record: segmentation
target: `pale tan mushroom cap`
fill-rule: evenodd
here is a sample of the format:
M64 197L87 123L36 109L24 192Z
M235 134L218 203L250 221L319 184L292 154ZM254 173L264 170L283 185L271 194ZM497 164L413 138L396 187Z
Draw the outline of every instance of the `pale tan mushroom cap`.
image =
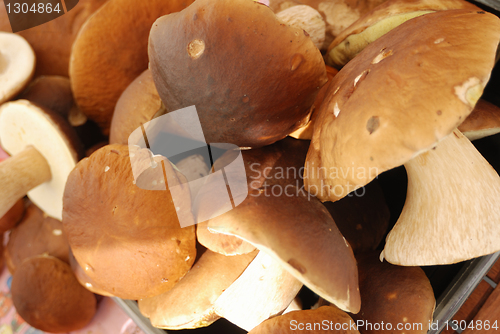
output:
M305 179L306 188L322 200L338 200L353 190L368 183L380 173L400 165L432 147L461 123L469 114L482 93L494 64L495 54L500 36L500 20L494 15L480 11L452 10L433 13L415 18L406 22L369 45L334 77L327 96L319 112L306 162Z
M0 32L0 105L12 98L22 90L26 86L33 76L35 68L35 53L27 41L22 37L12 33Z
M463 0L390 0L378 6L360 18L339 34L333 41L328 48L326 59L327 64L331 66L342 67L350 60L360 52L369 44L386 33L408 20L418 16L441 10L460 9L479 10L479 8L472 4Z
M471 113L458 128L468 139L472 141L496 134L500 132L500 108L484 100L480 99Z

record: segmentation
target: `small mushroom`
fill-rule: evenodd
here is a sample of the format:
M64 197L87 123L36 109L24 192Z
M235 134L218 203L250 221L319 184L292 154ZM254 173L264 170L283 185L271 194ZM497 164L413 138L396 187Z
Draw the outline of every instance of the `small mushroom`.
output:
M334 306L323 306L316 309L295 311L284 314L265 321L248 333L251 334L265 334L269 333L278 334L307 333L342 334L359 334L355 321L346 313Z
M150 68L159 94L167 109L176 110L195 104L206 141L210 143L231 143L241 147L259 147L270 144L283 138L298 128L309 115L309 110L319 90L328 81L321 54L303 30L282 24L268 7L250 0L223 0L215 2L208 0L198 0L181 12L163 16L156 21L151 30L149 46ZM233 50L230 56L227 50Z
M65 333L83 328L90 322L96 312L96 300L95 295L79 284L72 272L69 265L54 257L40 255L26 259L12 276L11 290L13 303L18 314L30 325L40 330L52 333Z
M480 99L471 113L458 128L468 139L472 141L496 134L500 132L500 108L482 99Z
M148 55L147 50L148 38L152 24L160 16L181 10L190 4L193 0L174 0L170 1L156 0L141 1L129 0L109 0L86 21L73 45L69 67L69 74L76 102L83 113L100 126L104 134L109 134L110 126L115 106L121 94L133 80L148 68Z
M433 290L428 278L420 267L407 267L392 265L386 262L379 261L377 252L370 252L357 255L360 282L361 304L361 309L359 313L351 316L358 323L360 333L365 334L385 333L404 334L424 334L428 332L430 323L432 322L434 309L436 303ZM382 323L386 325L380 329Z
M35 67L35 55L33 50L25 39L15 34L0 31L0 105L14 97L24 89L33 76Z
M414 0L410 1L400 0L389 0L374 8L349 26L349 27L341 32L331 43L328 48L327 55L325 59L328 65L339 68L343 66L365 48L369 44L388 32L406 21L418 16L442 10L459 9L480 10L475 5L463 0Z
M5 103L0 108L0 141L4 149L13 156L0 164L0 179L2 179L2 186L0 190L0 217L4 214L21 198L27 194L31 201L43 210L47 215L60 220L62 216L62 199L67 177L76 164L83 151L77 136L72 127L59 115L47 109L38 106L26 100L18 100L18 101Z
M61 222L46 215L37 207L32 203L26 210L26 212L21 223L12 230L6 247L4 253L8 269L13 274L25 259L35 256L45 254L55 257L66 263L69 263L68 252L69 254L69 245L63 233Z
M188 271L193 264L196 255L194 226L180 227L179 221L188 221L194 225L194 219L191 212L191 200L184 176L173 169L172 165L164 157L156 156L152 165L150 151L121 145L108 145L96 151L88 158L81 160L69 175L64 195L63 227L74 256L87 275L102 289L118 297L126 299L138 299L151 297L170 290ZM166 173L170 182L168 186L174 186L173 179L179 185L174 206L171 193L161 181ZM137 173L138 177L134 178L133 167ZM149 185L148 190L143 189L145 184Z

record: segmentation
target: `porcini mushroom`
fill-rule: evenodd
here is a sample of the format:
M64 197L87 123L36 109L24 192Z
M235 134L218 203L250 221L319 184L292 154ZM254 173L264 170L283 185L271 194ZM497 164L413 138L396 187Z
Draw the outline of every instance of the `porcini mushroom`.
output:
M69 246L62 230L62 222L47 216L37 207L32 203L26 210L26 212L20 224L11 231L7 245L4 253L8 269L13 274L25 259L35 256L45 254L55 257L66 263L69 263L68 252L69 254Z
M109 130L115 105L121 94L133 80L148 68L147 44L151 26L158 17L181 10L190 4L193 0L175 0L171 1L155 0L142 1L128 0L109 0L87 20L75 41L72 49L69 70L69 75L77 104L85 115L99 125L105 134L109 134Z
M458 128L468 139L472 141L496 134L500 132L500 108L482 99L480 99L471 113Z
M35 65L35 54L31 47L25 39L13 33L0 32L0 104L9 100L22 91L31 79L34 73Z
M480 10L475 5L463 0L389 0L374 8L349 26L349 27L341 32L330 44L325 59L328 65L339 68L343 66L365 48L369 44L388 32L406 21L415 17L442 10L459 9Z
M13 156L0 164L0 179L2 179L2 186L0 190L0 217L9 210L15 202L27 194L30 199L48 215L59 220L62 218L62 199L67 177L76 164L82 154L82 147L73 129L61 116L49 110L45 109L25 100L5 103L0 108L0 141L4 149Z
M138 299L151 297L168 291L186 274L193 264L196 254L194 225L181 228L179 221L189 221L194 224L191 208L190 194L184 176L175 170L167 159L156 155L152 166L150 151L121 145L108 145L96 151L88 158L81 160L69 175L64 195L63 227L74 256L85 272L99 287L118 297L126 299ZM169 186L174 186L173 179L179 185L174 206L171 193L162 182L165 173L172 182ZM149 185L151 190L143 190L145 184ZM133 168L138 174L134 179Z
M386 262L380 262L376 252L370 252L357 255L360 282L361 304L361 309L359 313L352 316L359 326L359 331L363 334L388 333L401 334L426 334L433 317L434 308L436 303L433 290L428 278L420 267L407 267L392 265ZM381 328L382 322L386 326Z
M290 27L280 22L268 7L250 0L223 0L215 2L208 0L198 0L183 11L164 16L157 20L151 30L149 47L150 68L159 94L168 111L195 105L207 143L230 143L243 147L258 147L270 144L285 137L303 124L308 118L310 108L319 90L328 80L321 54L302 29ZM269 89L265 87L281 87L278 89Z
M83 328L90 322L96 311L96 299L94 295L79 284L72 272L69 265L56 258L48 256L37 256L26 259L13 275L11 289L13 302L17 312L28 324L40 330L55 333L65 333Z
M208 220L208 229L220 233L237 236L268 254L305 285L324 298L335 304L342 309L357 313L359 309L359 292L357 288L357 271L351 247L339 232L332 218L324 206L313 197L308 196L302 188L301 171L308 142L287 138L270 146L253 150L243 151L249 195L243 202L228 212L217 216L218 207L211 198L217 198L219 193L210 188L211 183L215 185L217 180L209 175L205 185L198 195L195 205L198 223L207 219L203 217L215 217ZM214 170L219 170L232 160L233 150L217 160L214 165ZM230 171L225 171L229 180L234 176Z
M236 236L219 233L209 230L207 221L197 223L196 229L197 239L199 243L203 245L208 249L214 252L229 256L245 254L249 253L255 250L255 246L247 242Z
M88 290L95 294L103 296L113 297L113 295L99 287L85 272L85 270L79 265L70 249L69 254L69 263L74 274L79 283Z

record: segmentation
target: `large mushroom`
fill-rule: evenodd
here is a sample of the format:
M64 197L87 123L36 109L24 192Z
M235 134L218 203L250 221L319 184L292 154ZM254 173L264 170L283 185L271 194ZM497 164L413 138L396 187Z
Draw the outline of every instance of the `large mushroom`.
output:
M34 73L35 67L35 55L33 50L25 39L15 34L0 31L0 104L4 103L12 98L22 91L31 79Z
M109 0L97 11L87 21L80 31L73 45L69 67L69 74L76 102L84 114L99 125L105 134L109 134L109 130L116 103L122 93L133 80L148 68L148 55L147 50L148 38L152 24L160 16L181 10L190 4L193 0L174 0L170 1L158 0L139 1L131 0Z
M192 215L190 194L184 176L175 170L167 159L157 155L152 166L149 151L131 148L121 145L108 145L96 151L88 158L81 160L69 176L64 194L63 228L75 258L88 276L102 289L118 297L126 299L138 299L151 297L165 292L173 287L188 271L194 262L196 255L194 226L181 228L178 221L189 221L194 225L194 219ZM178 185L175 206L170 191L164 187L164 172L170 181L169 186ZM134 179L133 167L137 173ZM143 190L147 183L149 190Z
M498 251L500 230L491 224L491 219L500 214L494 204L500 200L498 190L493 189L500 181L497 174L480 159L472 146L468 146L457 131L450 135L472 110L490 76L500 35L500 20L493 15L481 11L451 10L427 14L408 21L391 31L368 46L335 76L330 86L330 92L319 112L306 164L306 184L309 190L323 200L337 200L367 183L384 171L405 164L409 174L409 187L405 212L400 218L399 230L405 226L405 239L396 240L396 235L392 232L383 254L389 262L408 265L422 265L452 263ZM474 197L474 205L469 197L449 193L460 182L460 193L471 194L482 193L482 197ZM459 141L452 154L445 149L454 138ZM410 232L408 225L415 231L427 226L424 235ZM449 234L435 233L430 236L429 230L434 231L452 230ZM405 222L410 212L413 216L413 223ZM454 222L446 228L441 221ZM478 225L470 232L471 221ZM442 175L431 181L431 175ZM470 170L472 162L478 170Z
M151 30L149 46L150 68L159 94L168 110L175 110L194 105L197 110L206 140L210 143L230 143L243 147L258 147L270 144L285 137L308 120L309 110L319 90L328 80L321 54L303 30L282 24L267 6L248 0L223 0L214 2L209 0L198 0L183 11L164 16L156 21Z
M72 127L59 115L47 109L38 106L26 100L18 100L18 101L5 103L0 108L0 141L3 147L12 157L0 163L0 179L2 179L2 186L0 190L0 217L6 212L21 198L27 194L30 199L47 214L52 217L61 220L62 216L62 199L67 177L82 155L82 148L78 138Z

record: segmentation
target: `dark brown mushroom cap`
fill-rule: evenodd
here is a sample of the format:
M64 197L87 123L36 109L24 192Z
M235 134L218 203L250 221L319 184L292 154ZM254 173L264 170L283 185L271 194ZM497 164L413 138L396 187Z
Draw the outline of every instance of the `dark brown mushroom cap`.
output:
M361 296L361 309L359 313L351 316L357 321L361 320L367 323L379 323L392 324L392 330L381 331L367 326L359 327L360 332L364 334L371 333L402 333L423 334L428 332L430 320L432 321L435 304L434 294L428 278L420 267L398 266L379 261L378 253L372 252L358 255L359 285ZM397 324L404 324L402 329L396 329ZM413 329L404 328L405 324Z
M64 196L63 226L74 256L90 278L103 289L118 297L128 299L139 299L155 296L172 288L190 269L196 256L194 225L180 228L178 215L185 221L193 221L189 189L183 184L174 205L170 191L160 187L161 183L156 180L163 180L163 165L169 181L177 180L177 185L185 182L183 175L173 169L171 164L165 158L158 156L154 158L159 168L150 168L150 154L148 150L136 150L129 152L128 146L118 145L108 145L93 153L90 158L86 158L79 162L68 178ZM157 184L156 190L144 190L137 186L141 182ZM139 176L135 183L131 163L131 158L135 159L134 164Z
M143 124L149 122L152 118L162 107L162 103L155 86L150 70L148 69L139 75L125 90L121 95L116 104L111 123L110 134L110 143L127 145L131 133Z
M357 271L352 249L341 235L326 208L315 198L307 194L301 186L302 182L300 175L308 142L296 140L289 137L273 145L254 150L242 151L246 170L249 193L247 198L232 210L208 221L208 228L216 232L235 235L252 244L259 249L267 253L304 284L324 298L344 309L356 313L359 309L359 293L357 289ZM199 222L211 210L217 209L210 200L211 196L215 198L219 195L210 188L211 180L210 175L196 200L197 216ZM234 151L224 155L215 162L215 171L232 161ZM229 180L233 177L230 170L225 172Z
M265 321L248 333L251 334L289 334L296 333L313 334L317 333L340 334L359 334L355 322L348 314L334 306L323 306L316 309L296 311L293 311L280 316L275 317Z
M21 220L25 212L25 208L24 199L19 199L12 207L7 213L0 218L0 233L3 233L15 227L17 223Z
M87 21L80 31L72 49L69 72L75 99L82 112L90 119L98 123L105 134L109 134L109 130L116 103L122 93L133 80L148 68L147 44L151 26L158 17L183 9L190 4L193 0L150 0L146 1L124 0L109 0Z
M159 95L169 111L195 105L201 122L206 141L214 143L230 143L245 147L258 147L270 144L284 137L299 127L309 115L309 110L319 90L327 81L323 58L319 51L302 30L282 24L268 7L250 0L222 0L214 2L209 0L199 0L181 12L163 16L155 22L151 30L149 46L150 67Z
M86 21L106 0L79 0L74 8L63 15L55 19L32 28L18 32L18 34L26 39L34 49L36 56L36 62L35 75L53 75L68 76L71 48L81 27ZM4 0L0 0L0 31L12 32L4 4ZM60 12L64 12L60 3Z
M13 302L17 312L28 324L38 329L52 333L65 333L83 328L90 322L96 311L96 299L94 295L79 284L72 272L70 266L54 257L46 256L38 256L26 259L13 276L11 288Z
M482 99L480 99L471 113L458 128L470 141L496 134L500 132L500 108Z
M12 230L5 251L6 264L10 272L13 274L25 259L35 256L45 254L55 257L66 263L69 263L68 253L69 251L69 246L63 231L61 222L44 214L40 209L32 203L26 210L26 212L21 223Z
M331 215L340 231L352 247L354 254L375 249L383 239L387 231L389 224L390 212L385 200L382 190L377 180L374 180L364 187L359 189L340 200L335 202L327 202L323 203Z
M456 128L469 114L482 93L494 64L496 50L500 36L500 20L494 15L480 11L451 10L436 12L411 19L369 45L334 77L327 96L318 114L306 163L305 187L323 201L340 199L357 188L366 184L382 172L401 165L421 153L431 148Z

